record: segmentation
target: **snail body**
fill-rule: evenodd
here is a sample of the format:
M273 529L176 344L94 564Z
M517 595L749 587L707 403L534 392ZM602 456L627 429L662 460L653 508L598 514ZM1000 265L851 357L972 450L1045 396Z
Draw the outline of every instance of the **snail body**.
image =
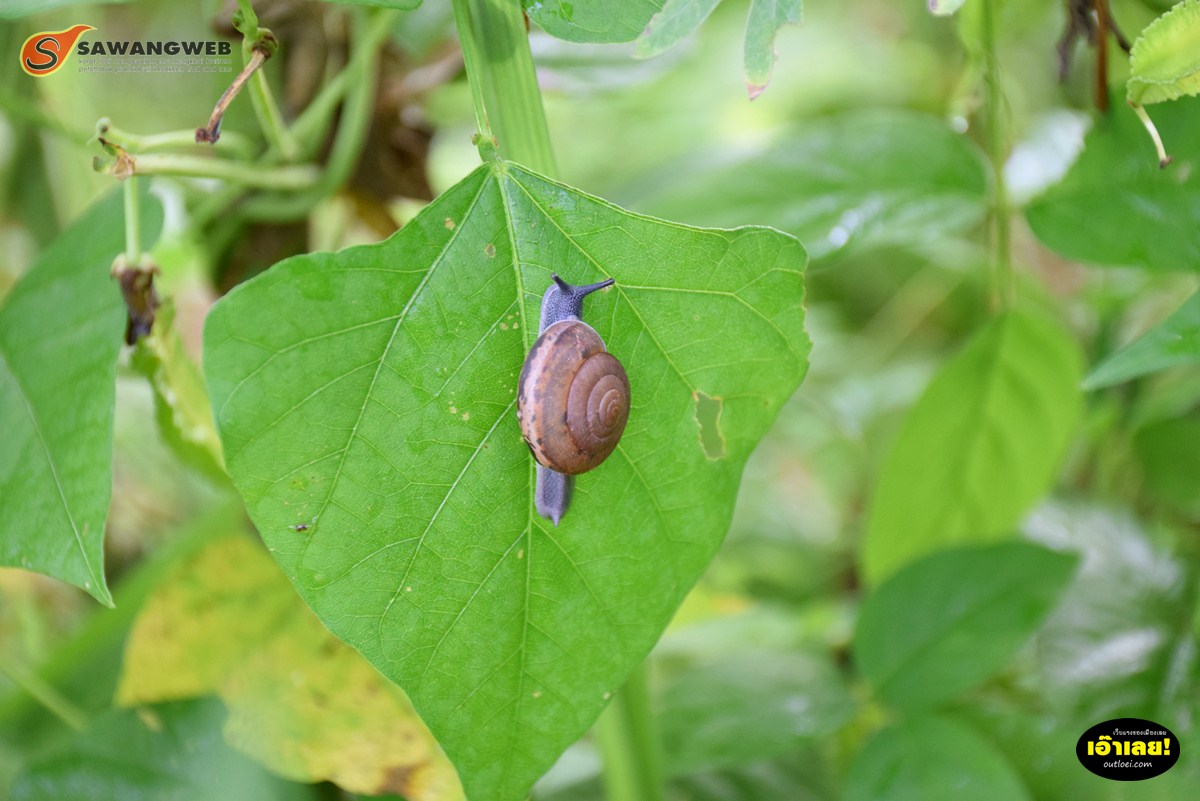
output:
M558 524L569 506L574 476L599 466L615 448L628 420L630 392L629 380L619 361L607 351L599 334L582 320L582 301L586 295L612 284L612 280L585 286L571 286L556 276L544 296L538 337L525 360L519 380L517 409L522 434L538 464L535 503L538 513Z

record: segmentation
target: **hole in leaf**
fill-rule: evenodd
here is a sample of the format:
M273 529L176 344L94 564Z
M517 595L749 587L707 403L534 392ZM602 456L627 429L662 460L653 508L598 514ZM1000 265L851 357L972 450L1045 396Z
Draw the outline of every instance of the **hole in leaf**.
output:
M723 399L711 397L701 392L694 392L693 396L696 403L695 415L699 427L700 443L707 457L712 460L724 458L726 454L725 440L720 429L720 418L723 407Z

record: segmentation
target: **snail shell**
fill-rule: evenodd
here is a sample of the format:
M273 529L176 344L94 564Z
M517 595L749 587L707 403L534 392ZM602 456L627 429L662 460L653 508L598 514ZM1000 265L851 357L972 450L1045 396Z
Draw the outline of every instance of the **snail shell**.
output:
M526 360L519 379L518 398L518 416L522 433L536 460L547 468L568 475L576 475L592 469L602 463L615 448L625 428L630 408L630 385L625 371L619 361L608 352L596 331L579 319L569 319L549 324L535 343Z

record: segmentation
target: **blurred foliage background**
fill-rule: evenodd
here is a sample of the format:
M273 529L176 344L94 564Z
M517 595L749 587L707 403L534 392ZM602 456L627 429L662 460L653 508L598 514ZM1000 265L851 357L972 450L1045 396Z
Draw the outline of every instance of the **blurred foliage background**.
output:
M745 3L726 0L684 44L651 61L632 59L633 45L577 45L530 33L562 180L633 210L702 225L770 224L800 236L813 256L808 281L813 369L747 467L729 539L652 657L652 679L673 796L682 799L865 799L863 751L879 729L902 716L872 693L850 651L865 592L857 557L876 481L908 408L990 312L982 63L970 15L932 18L920 1L809 2L802 26L781 29L773 83L749 102L741 70ZM979 798L1187 798L1200 781L1194 720L1200 706L1196 645L1200 448L1200 379L1185 366L1089 394L1051 491L1022 520L1020 538L1081 556L1079 568L1037 631L993 676L943 705L933 738L980 738L1019 789ZM229 778L229 788L204 787L195 764L176 778L195 795L131 789L112 794L106 756L81 752L71 728L98 719L124 737L110 706L129 665L125 642L143 604L180 580L180 569L213 535L245 528L225 481L178 458L157 431L152 390L129 364L118 378L115 472L106 557L119 608L101 611L80 592L27 572L0 570L0 784L21 799L50 798L64 777L106 788L69 797L341 797L336 784L296 785L261 773L260 762L291 780L343 779L345 766L303 766L249 751L251 763L213 736L225 718L216 702L178 701L158 709L180 750L147 762L180 766L182 752L199 753ZM218 206L214 181L157 178L153 186L168 210L164 234L154 251L186 351L197 359L203 314L217 295L288 255L379 240L477 165L471 109L447 3L428 1L402 16L385 50L372 118L353 170L334 189L299 209L234 197ZM113 38L231 37L232 3L142 1L21 13L26 3L1 7L0 90L0 295L19 278L49 241L115 181L92 169L96 120L143 135L203 125L228 74L60 75L33 81L13 66L26 35L85 20ZM1197 288L1196 262L1169 269L1083 265L1057 254L1036 239L1019 210L1066 175L1092 126L1092 52L1080 44L1067 80L1059 82L1056 45L1065 25L1064 4L1030 0L1001 2L998 41L1010 154L1004 169L1013 202L1013 259L1021 296L1068 327L1092 366L1166 316ZM255 8L283 45L267 71L289 118L305 108L354 41L356 10L306 0L263 0ZM1184 739L1182 762L1169 774L1146 783L1107 782L1082 770L1072 753L1077 737L1095 722L1126 715L1159 720ZM545 801L603 797L599 756L587 739L568 752L535 793ZM147 648L213 649L240 663L261 644L209 620L206 637ZM1163 113L1182 156L1196 154L1200 115L1194 97ZM1131 38L1170 4L1118 0L1112 13ZM230 680L224 669L194 693L219 695L234 715L251 679ZM256 137L248 100L235 102L223 130ZM295 650L262 669L282 679L311 656ZM1128 66L1114 51L1110 81L1119 94ZM1121 140L1133 159L1153 158L1141 138ZM444 798L424 783L402 784L412 798ZM196 610L170 619L169 630L205 619ZM132 694L144 703L177 697L166 690ZM337 120L317 147L327 153ZM1118 99L1109 115L1131 114Z

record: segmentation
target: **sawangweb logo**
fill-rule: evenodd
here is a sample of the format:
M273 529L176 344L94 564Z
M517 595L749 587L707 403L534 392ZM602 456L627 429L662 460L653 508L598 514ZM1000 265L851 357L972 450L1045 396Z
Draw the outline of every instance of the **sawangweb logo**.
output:
M210 40L110 40L80 41L82 33L98 30L92 26L81 24L59 32L42 32L30 36L22 46L20 56L22 69L29 75L43 77L60 69L73 52L78 56L79 72L228 72L233 70L232 43L228 41Z
M76 42L85 31L96 30L92 25L79 24L63 31L37 33L26 39L20 51L21 68L28 74L37 77L48 75L59 69L68 59Z

